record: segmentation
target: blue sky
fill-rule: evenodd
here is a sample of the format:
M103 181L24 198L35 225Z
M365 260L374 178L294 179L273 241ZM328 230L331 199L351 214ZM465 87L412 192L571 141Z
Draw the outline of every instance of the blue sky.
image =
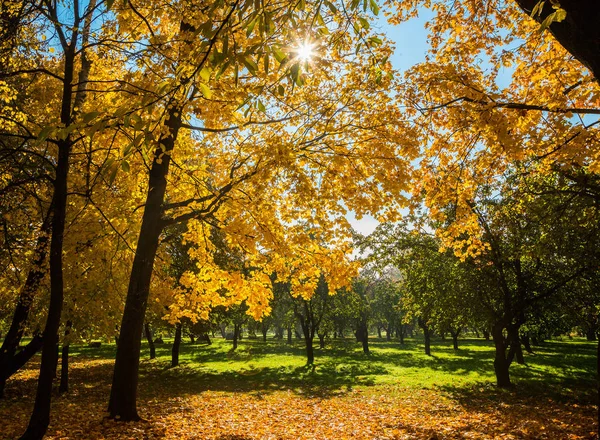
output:
M429 47L427 39L427 31L424 24L433 17L434 13L426 9L421 9L418 17L396 26L389 25L383 16L379 17L378 26L381 30L381 32L386 34L387 38L395 42L396 49L394 55L390 58L394 68L401 72L403 72L414 65L425 60L425 55Z

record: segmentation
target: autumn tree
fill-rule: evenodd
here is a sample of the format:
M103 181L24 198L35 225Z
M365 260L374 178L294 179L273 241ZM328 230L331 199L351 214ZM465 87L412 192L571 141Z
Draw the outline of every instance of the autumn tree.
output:
M313 345L314 337L318 331L329 306L330 298L331 293L325 277L321 276L318 282L315 292L308 296L299 296L293 297L293 307L294 315L300 324L303 334L306 352L307 361L307 365L312 365L314 362L314 349ZM288 294L292 295L292 291L288 282L287 284Z
M398 91L415 116L422 133L430 140L423 148L424 157L416 174L414 193L423 198L436 219L445 219L444 206L454 202L457 208L452 220L440 235L444 242L466 254L477 254L481 244L474 232L478 229L476 216L469 203L477 189L503 174L515 160L536 160L535 172L543 174L559 168L570 174L581 170L595 173L597 161L596 124L598 83L594 74L596 53L589 50L593 47L595 28L586 24L598 14L598 6L589 2L548 2L528 1L490 1L483 7L479 1L460 1L452 7L441 1L427 2L435 14L429 26L431 49L427 61L414 67L407 73L405 85ZM395 19L400 21L415 15L422 2L395 2ZM464 231L472 239L468 244L461 237Z
M332 253L314 250L305 238L314 231L292 226L294 221L309 220L319 225L323 243L338 242L338 256L349 252L338 224L348 228L343 214L348 207L364 212L377 212L385 205L389 216L394 216L405 185L411 149L404 156L398 151L412 144L412 138L398 135L400 116L387 95L377 95L389 78L384 70L389 48L369 31L364 11L336 6L266 4L255 10L253 2L215 3L198 8L197 16L188 15L185 1L175 7L180 15L147 6L114 10L124 29L130 27L148 35L151 46L140 55L140 63L151 65L139 86L144 92L142 99L152 99L156 106L141 123L147 127L141 154L149 159L148 190L120 334L110 408L112 418L138 419L135 403L140 340L136 336L141 332L155 257L164 227L187 221L190 240L198 246L197 259L203 270L185 277L184 283L197 293L198 308L209 310L222 288L235 293L228 301L246 301L255 318L269 312L270 291L268 277L273 271L283 275L290 255L320 267L296 286L302 291L313 291L321 274L325 274L331 287L342 285L346 270L336 271L321 257ZM205 246L209 225L220 227L232 247L243 250L253 271L251 275L229 274L216 267L210 256L212 246ZM298 46L310 44L320 51L312 67L300 58ZM288 32L292 21L307 32L300 39ZM160 26L139 18L151 13L160 14ZM136 157L132 155L119 159L124 167ZM173 317L189 313L179 308L171 310ZM352 188L347 185L348 176L354 176ZM348 52L359 43L359 51Z
M49 253L50 296L46 322L43 333L42 363L33 415L29 426L23 438L41 438L49 422L51 388L57 361L56 346L64 294L63 255L64 234L67 212L68 179L71 155L84 134L83 130L91 120L85 112L87 85L92 67L92 57L89 50L91 42L91 25L96 9L96 1L84 5L74 1L70 6L73 12L67 23L58 19L60 5L50 2L32 5L28 4L30 26L20 29L19 51L5 72L10 83L9 90L19 90L36 100L44 88L51 93L47 104L28 108L21 111L14 107L3 109L3 134L18 141L11 155L15 159L29 154L45 159L49 164L49 179L51 183L48 217L48 221L42 221L38 241L37 254L33 261L31 282L26 282L22 290L13 322L20 328L27 317L27 311L37 284L41 278L39 267L43 264L45 253ZM18 331L11 334L11 342L21 337ZM48 233L50 237L48 251L43 248ZM52 38L46 41L46 34L50 34ZM37 52L40 56L28 56ZM23 82L30 77L32 82ZM6 353L11 354L10 345Z

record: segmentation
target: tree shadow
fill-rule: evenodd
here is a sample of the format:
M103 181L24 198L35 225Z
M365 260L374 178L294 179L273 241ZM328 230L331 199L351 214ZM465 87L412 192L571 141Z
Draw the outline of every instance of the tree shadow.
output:
M386 375L390 373L385 367L378 364L347 360L343 363L327 361L310 366L293 367L289 366L248 368L232 371L218 372L209 368L190 365L182 365L173 369L169 368L163 363L146 364L141 370L141 397L150 399L155 398L165 393L181 395L198 394L208 391L217 391L251 393L259 395L286 390L305 397L327 398L347 392L356 386L371 386L375 384L374 375Z

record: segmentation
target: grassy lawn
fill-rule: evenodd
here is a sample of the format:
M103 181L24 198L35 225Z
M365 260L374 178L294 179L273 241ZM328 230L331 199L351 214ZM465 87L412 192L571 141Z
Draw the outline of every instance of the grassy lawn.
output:
M359 344L350 339L329 341L325 349L315 349L315 367L305 366L303 340L289 345L284 341L243 339L235 353L230 352L231 342L216 337L211 345L182 343L179 368L170 368L170 341L157 346L157 359L149 361L147 345L143 346L139 392L139 406L144 422L124 424L103 419L109 391L115 347L105 344L99 348L72 346L71 393L55 398L53 419L48 438L213 438L217 439L294 438L396 438L590 438L595 428L596 344L578 340L548 341L532 355L526 355L527 365L510 367L515 389L501 390L494 387L492 342L472 339L460 340L460 350L453 351L451 341L434 341L431 357L424 355L421 341L409 339L403 347L397 341L371 340L372 355L364 355ZM0 402L0 431L13 438L23 431L31 408L35 390L36 362L7 384L6 399Z

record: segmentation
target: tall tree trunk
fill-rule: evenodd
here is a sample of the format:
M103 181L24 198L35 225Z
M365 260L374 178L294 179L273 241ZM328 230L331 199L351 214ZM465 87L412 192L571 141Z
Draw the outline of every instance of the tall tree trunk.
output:
M159 238L164 226L162 219L162 207L167 185L167 178L170 161L170 153L173 149L181 123L182 109L172 102L165 124L168 133L160 139L159 146L154 153L153 163L149 173L148 190L142 222L131 273L118 343L109 404L109 416L114 419L126 421L140 420L136 404L142 329L145 315L154 262L159 242Z
M505 388L512 386L510 379L509 370L510 365L506 357L506 341L503 334L504 325L500 323L496 323L492 329L492 336L495 346L494 368L498 387Z
M179 356L182 334L182 324L177 322L176 327L175 336L172 348L171 367L175 367L179 365Z
M288 326L287 329L287 342L288 344L292 344L292 331L291 326Z
M69 348L70 344L69 337L72 325L72 323L69 319L66 324L64 339L62 347L61 360L61 372L59 390L59 394L63 394L68 392L69 386L68 387L69 379Z
M64 291L62 260L68 189L69 158L73 144L70 133L65 138L57 140L58 154L55 170L50 248L49 262L50 266L50 299L47 317L43 335L42 356L35 402L32 414L27 428L20 440L40 440L44 436L50 421L50 411L52 384L55 376L58 359L57 346ZM73 123L73 108L81 108L85 95L85 89L91 64L83 51L81 55L81 69L79 73L79 84L76 95L73 101L73 89L77 36L77 29L69 45L64 48L64 71L60 121L67 128ZM89 35L91 19L91 12L86 20L82 34L83 41L82 46L86 46ZM95 0L91 0L86 9L90 12L95 6Z
M405 327L405 324L400 324L398 331L401 345L404 345Z
M377 326L377 331L379 340L380 339L382 339L381 326Z
M17 303L9 329L0 348L0 398L3 397L6 380L19 369L24 365L24 362L15 369L15 356L23 335L33 300L46 271L44 265L47 255L49 236L51 232L51 213L54 203L51 203L50 207L44 218L36 244L34 257L25 282L21 289ZM35 344L26 352L31 355L25 360L25 362L41 348L41 338L37 338Z
M50 409L52 385L55 376L58 359L57 353L58 333L63 302L63 293L62 253L67 199L67 180L69 164L69 156L71 148L71 139L67 139L59 142L59 155L56 170L54 197L55 202L53 215L51 244L50 249L50 301L46 323L43 335L42 358L35 403L32 415L26 431L20 439L24 440L42 439L50 422ZM70 110L71 96L62 100L68 100L68 105ZM70 79L65 78L65 82L72 83L72 74Z
M388 323L386 330L386 339L388 342L391 341L391 336L393 332L393 327L391 323Z
M424 334L425 354L429 356L431 355L431 347L430 349L431 341L431 332L429 327L426 322L423 319L419 318L418 320L418 324L422 329Z
M144 329L146 338L149 346L150 354L150 359L155 359L156 355L156 351L154 342L149 324L146 322L144 325Z

